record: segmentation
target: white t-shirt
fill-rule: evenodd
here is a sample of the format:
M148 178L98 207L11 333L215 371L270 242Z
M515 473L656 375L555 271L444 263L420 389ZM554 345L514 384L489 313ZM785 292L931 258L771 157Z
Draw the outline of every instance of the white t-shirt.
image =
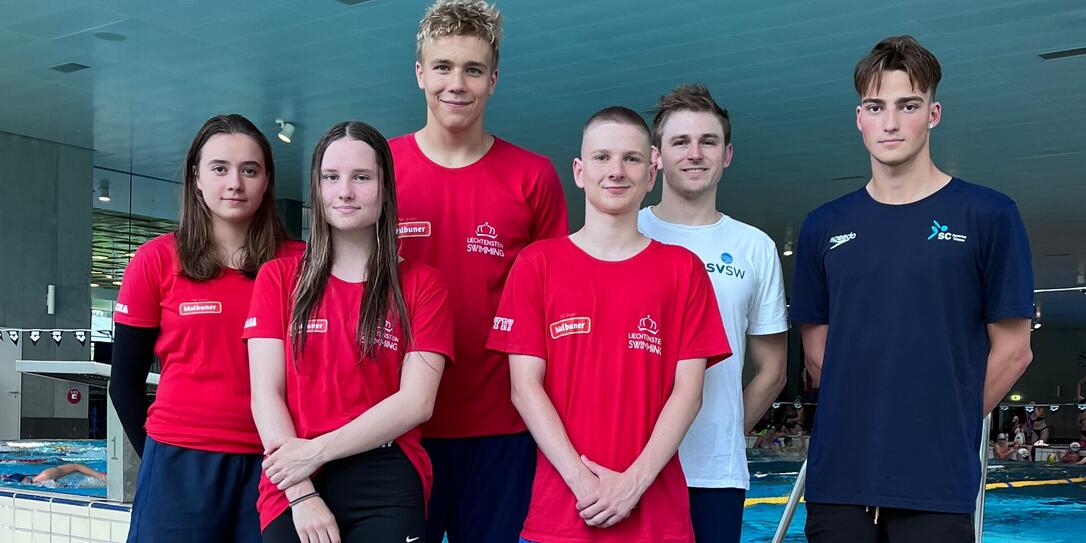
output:
M724 215L714 225L690 226L663 222L648 207L639 211L638 227L643 234L664 243L680 245L697 254L705 264L713 285L733 356L707 370L704 385L703 405L679 448L680 459L689 487L749 489L749 476L745 451L742 375L747 335L767 335L788 330L781 266L774 241L759 229Z

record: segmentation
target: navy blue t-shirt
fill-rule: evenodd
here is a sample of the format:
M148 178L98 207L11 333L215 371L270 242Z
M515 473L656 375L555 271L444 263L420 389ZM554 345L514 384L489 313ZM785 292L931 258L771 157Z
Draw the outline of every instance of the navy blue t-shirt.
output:
M986 324L1002 319L1032 317L1033 280L1028 239L1015 202L1001 193L955 178L937 192L913 204L889 205L876 202L864 188L824 205L808 214L799 236L790 317L796 323L829 324L821 377L820 398L809 452L806 497L811 502L890 507L942 512L972 513L981 478L978 453L983 412L983 392L989 346Z

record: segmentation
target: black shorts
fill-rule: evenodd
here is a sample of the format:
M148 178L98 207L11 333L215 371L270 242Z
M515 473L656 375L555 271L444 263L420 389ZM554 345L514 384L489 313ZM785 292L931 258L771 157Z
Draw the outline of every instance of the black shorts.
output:
M153 542L158 543L186 543L194 541L227 541L245 543L255 543L261 540L256 505L262 458L260 454L237 454L212 452L184 448L158 442L148 436L139 470L127 541L131 543Z
M424 532L424 501L421 483L416 470L398 445L393 444L325 464L312 478L315 488L336 519L343 542L379 541L402 542L408 541L422 543ZM265 528L262 535L265 543L299 542L289 508Z
M429 504L426 541L441 543L445 535L450 543L517 543L529 506L538 448L529 433L523 432L518 434L461 438L429 438L422 441L433 463L434 485Z
M945 513L902 509L816 503L807 502L806 506L807 516L805 531L809 543L972 543L974 539L973 514L964 513Z

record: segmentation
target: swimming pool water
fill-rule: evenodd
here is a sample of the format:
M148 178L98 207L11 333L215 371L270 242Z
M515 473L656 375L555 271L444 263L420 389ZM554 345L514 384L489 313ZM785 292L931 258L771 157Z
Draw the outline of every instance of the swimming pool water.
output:
M106 470L106 453L105 440L79 440L77 441L18 441L0 442L0 475L18 473L26 475L34 475L45 469L63 464L72 463L82 464L102 472ZM28 490L58 492L103 498L107 495L105 487L68 487L62 486L50 487L34 484L23 484L0 480L0 490Z
M1033 542L1056 543L1078 543L1086 539L1086 485L1081 484L1060 485L987 490L985 502L985 515L983 539L985 543L1024 543ZM751 488L747 498L788 496L802 463L802 455L783 459L778 455L769 458L752 455L749 467L751 475ZM1086 476L1086 466L1067 466L1030 463L991 463L986 477L989 483L1028 480L1066 479ZM784 509L783 505L757 504L746 508L744 518L743 541L751 543L771 542ZM801 505L797 510L785 540L789 543L805 542L803 527L805 520L805 508Z
M989 543L1078 543L1086 539L1086 485L1082 484L1061 485L989 490L986 495L984 542ZM0 442L0 474L20 473L31 474L65 463L82 463L100 471L106 471L106 445L104 440L28 442ZM788 496L804 457L799 451L750 451L751 488L747 498ZM1086 466L1070 466L996 462L989 466L987 482L1063 479L1086 477ZM746 507L744 518L743 541L751 543L771 542L784 505L759 504ZM39 485L0 483L0 490L45 490L105 498L105 488L45 488ZM803 529L806 509L801 505L797 510L785 541L792 543L804 542Z

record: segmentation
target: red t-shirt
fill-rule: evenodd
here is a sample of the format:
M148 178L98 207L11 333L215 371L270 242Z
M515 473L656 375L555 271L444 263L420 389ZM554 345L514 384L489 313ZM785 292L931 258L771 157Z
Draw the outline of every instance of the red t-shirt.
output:
M126 268L114 311L114 322L130 326L160 329L154 349L160 360L160 380L155 400L149 407L146 430L155 441L175 446L214 452L260 454L263 450L251 413L249 369L246 346L240 340L254 282L235 269L225 268L219 277L201 283L182 276L174 233L169 233L151 240L140 247ZM278 252L279 256L301 254L306 246L300 241L286 241Z
M275 259L265 265L258 276L243 337L280 339L284 341L286 373L286 402L298 438L311 439L342 427L399 390L402 363L406 352L423 351L440 353L448 358L452 353L452 318L448 306L448 291L438 272L427 266L405 260L399 264L400 279L412 329L412 345L404 345L400 323L386 321L380 349L375 358L360 359L361 353L356 340L356 331L365 283L351 283L330 275L321 300L309 321L304 351L295 359L288 331L295 278L302 258ZM417 470L427 499L432 481L430 461L420 443L421 429L414 428L395 440ZM288 499L262 472L257 507L263 528L288 508Z
M507 356L486 349L487 335L510 267L521 250L534 241L568 234L566 204L558 175L548 159L496 138L490 150L477 162L461 168L448 168L435 164L421 152L412 133L389 141L395 161L401 254L439 269L450 285L450 305L457 316L454 325L457 364L444 373L432 419L422 427L427 437L463 437L510 434L526 430L511 402Z
M712 286L701 261L687 249L652 241L646 249L625 261L600 261L580 249L568 238L537 242L523 252L512 269L491 331L489 347L503 352L541 357L546 361L544 387L575 449L600 465L622 473L640 456L673 389L678 361L706 357L710 366L731 355ZM687 487L677 453L664 467L628 519L608 529L588 527L578 514L575 496L546 457L539 452L531 503L521 537L535 542L693 542Z

